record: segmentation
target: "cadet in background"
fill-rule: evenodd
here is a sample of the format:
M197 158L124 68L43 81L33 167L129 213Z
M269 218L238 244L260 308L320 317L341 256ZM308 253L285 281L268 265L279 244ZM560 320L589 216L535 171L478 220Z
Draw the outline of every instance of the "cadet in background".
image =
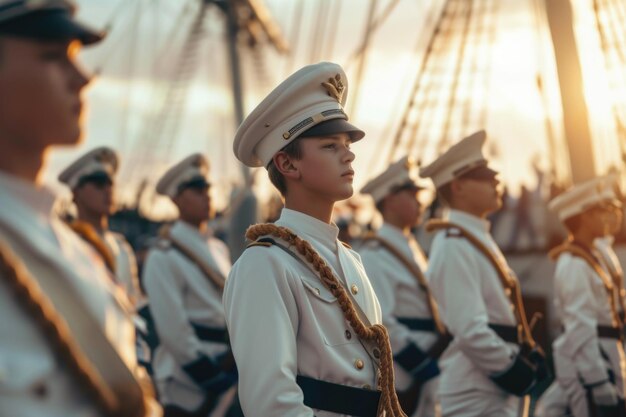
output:
M546 377L543 352L533 339L525 313L519 282L489 232L489 223L485 217L501 206L501 196L498 190L497 172L490 168L481 150L487 137L483 130L460 141L429 165L422 168L419 175L431 178L448 211L445 219L430 221L426 226L427 230L438 231L432 243L427 274L434 295L442 309L442 317L454 339L440 362L442 369L439 392L443 416L513 416L527 413L529 401L527 395L537 381ZM517 397L524 397L521 407Z
M370 181L361 189L361 193L371 195L385 223L373 234L366 235L359 251L366 270L381 304L384 325L388 328L394 356L396 384L399 398L405 412L417 417L434 417L440 413L437 396L439 368L437 362L450 340L448 333L440 317L437 304L431 292L425 275L427 260L413 234L413 229L421 223L424 207L420 201L420 196L424 191L424 186L420 184L417 165L411 157L405 157L392 164L382 173Z
M99 147L88 152L72 163L59 174L58 180L66 185L71 189L74 203L77 211L77 217L70 222L70 227L101 255L106 265L115 277L115 282L125 293L131 302L135 306L142 301L142 295L139 285L135 255L131 247L123 235L110 231L108 225L109 216L113 213L115 206L114 196L115 182L115 177L118 171L119 157L113 149L106 147Z
M0 149L0 193L2 200L0 215L0 387L0 415L13 417L100 416L140 417L160 415L160 409L150 394L143 369L136 367L134 329L130 316L132 307L120 294L101 258L69 229L52 211L56 196L41 183L42 168L52 145L77 145L81 136L80 116L84 104L81 95L90 78L77 68L76 57L81 45L95 44L103 35L75 21L73 4L67 1L0 0Z
M221 299L225 279L231 268L229 252L224 243L213 236L207 225L212 213L210 194L209 161L201 154L193 154L174 165L158 181L156 189L159 194L169 197L178 209L179 217L174 223L161 229L159 240L148 254L143 271L143 281L149 300L149 308L159 341L152 364L154 376L166 417L201 417L222 415L232 401L237 374L229 345Z

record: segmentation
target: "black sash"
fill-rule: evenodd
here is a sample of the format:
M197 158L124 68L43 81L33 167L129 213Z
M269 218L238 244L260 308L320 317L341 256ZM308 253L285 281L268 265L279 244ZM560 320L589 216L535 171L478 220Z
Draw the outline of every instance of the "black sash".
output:
M378 407L381 392L375 390L353 387L324 381L309 377L298 375L296 381L302 390L304 395L304 404L310 408L341 414L349 415L357 417L377 417Z

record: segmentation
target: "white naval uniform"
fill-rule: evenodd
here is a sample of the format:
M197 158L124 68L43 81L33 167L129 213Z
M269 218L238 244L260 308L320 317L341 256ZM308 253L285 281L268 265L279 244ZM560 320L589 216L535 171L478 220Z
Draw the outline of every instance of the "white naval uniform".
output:
M205 391L192 380L182 367L195 361L203 354L212 359L228 350L227 344L199 340L191 323L224 330L225 324L220 292L196 264L178 250L165 242L161 242L150 251L144 265L143 280L149 301L150 309L160 341L153 360L153 371L162 404L172 404L191 411L201 405L205 397ZM227 247L219 240L208 234L202 234L196 229L182 221L177 221L170 229L170 236L200 259L206 262L205 266L225 278L230 270L230 259ZM215 413L222 407L218 406Z
M32 277L42 283L41 278L55 274L54 278L64 279L63 287L68 287L84 300L84 304L95 321L100 324L103 333L129 369L134 370L136 366L133 323L130 319L130 308L120 289L113 284L108 272L100 257L71 230L53 214L52 209L55 197L51 192L12 176L0 172L0 192L2 203L0 214L0 239L7 244L25 264ZM97 409L86 398L66 369L58 360L39 329L6 288L4 280L0 279L0 383L0 415L15 417L85 417L98 416ZM51 301L56 305L67 302L51 296Z
M561 417L567 414L569 406L568 396L562 384L557 379L541 397L535 413L536 417ZM611 272L611 275L615 274L623 278L623 273L621 265L612 247L613 237L608 236L603 238L599 238L594 241L594 245L600 254L601 259L607 270ZM555 359L555 363L564 361L561 359ZM616 304L621 308L620 304Z
M396 354L406 348L409 343L414 343L421 351L427 351L437 339L437 333L426 331L414 331L398 321L396 317L409 318L432 319L432 315L429 307L426 293L420 288L416 279L410 271L406 269L391 252L375 242L366 242L359 251L363 264L373 286L381 306L384 324L388 329L392 350ZM414 238L405 236L401 230L385 222L376 234L381 238L394 246L406 259L414 261L422 271L427 271L427 260ZM438 378L433 378L423 386L420 395L419 404L413 416L427 417L436 416ZM397 390L401 391L408 388L414 377L405 369L395 362L394 369Z
M601 325L611 326L612 316L605 287L601 279L585 260L570 253L563 253L558 258L555 274L555 303L557 312L564 324L564 332L553 342L553 349L557 381L568 399L570 409L576 417L588 416L588 409L582 384L592 384L609 379L608 368L614 373L618 395L624 399L624 378L626 374L626 365L623 346L616 339L598 338L596 326Z
M441 308L442 317L454 339L440 361L441 374L439 392L443 416L512 416L516 414L519 400L496 385L488 376L507 370L520 348L515 344L505 342L489 327L489 323L515 326L517 324L513 306L506 294L496 271L485 255L464 238L453 235L444 230L437 233L433 240L427 273L432 291ZM489 232L489 222L464 212L451 209L447 220L462 227L482 242L506 265L504 257Z
M140 289L137 268L137 262L133 250L123 235L109 231L105 231L102 236L104 242L109 249L115 260L115 274L117 283L124 289L130 301L135 305L142 300L142 293Z
M614 238L613 236L606 236L604 237L595 239L594 244L601 256L601 260L610 274L612 278L619 280L619 297L617 305L620 315L624 320L624 312L623 308L625 303L626 292L624 289L624 276L623 269L618 257L613 248Z
M226 284L223 300L232 347L239 368L239 395L245 417L311 417L315 411L304 405L302 391L296 382L296 376L301 375L338 384L375 389L377 385L377 350L372 343L361 341L344 317L336 298L306 266L278 247L252 247L246 250L233 267ZM284 209L276 225L288 227L301 238L307 240L326 261L372 324L382 323L380 306L357 253L344 247L338 240L338 228L296 211ZM316 410L316 417L336 416L338 414Z

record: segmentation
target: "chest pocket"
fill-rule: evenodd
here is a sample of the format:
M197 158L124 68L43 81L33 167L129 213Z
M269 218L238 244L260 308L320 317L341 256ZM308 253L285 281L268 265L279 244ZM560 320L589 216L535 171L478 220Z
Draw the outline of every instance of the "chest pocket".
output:
M358 342L358 337L345 318L336 297L320 282L314 282L309 278L300 277L302 282L308 296L310 303L310 307L317 323L317 326L325 344L328 346L338 346L350 344Z

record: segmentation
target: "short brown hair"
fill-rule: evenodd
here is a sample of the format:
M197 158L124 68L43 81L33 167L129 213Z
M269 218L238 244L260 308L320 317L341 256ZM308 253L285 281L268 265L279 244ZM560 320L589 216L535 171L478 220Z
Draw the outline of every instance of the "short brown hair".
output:
M287 188L284 176L278 169L275 165L273 159L272 159L268 165L267 168L269 178L272 184L276 187L283 197L287 195ZM280 150L284 153L291 158L298 160L302 158L301 138L296 138L296 139Z
M582 216L581 214L577 214L564 220L563 223L568 232L573 234L574 233L580 228L582 221Z
M443 206L450 207L452 202L452 191L451 182L450 182L443 185L437 189L437 195L439 199Z

